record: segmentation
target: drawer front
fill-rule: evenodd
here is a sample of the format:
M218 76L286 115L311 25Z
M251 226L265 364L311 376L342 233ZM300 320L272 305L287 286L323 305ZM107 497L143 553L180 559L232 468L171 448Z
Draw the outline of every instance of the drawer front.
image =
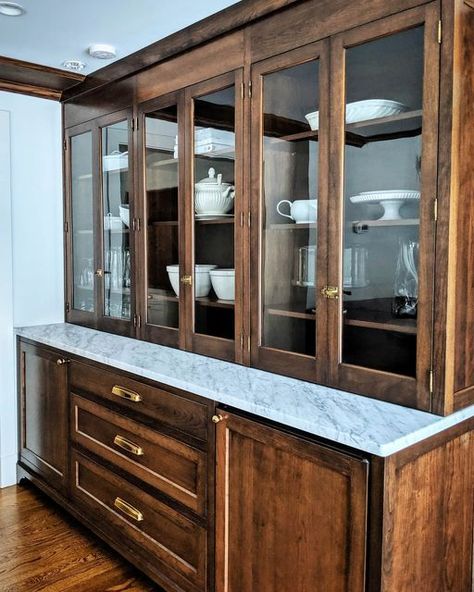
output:
M72 394L71 436L73 441L162 491L169 496L184 504L197 513L204 515L206 510L207 458L206 453L197 450L172 438L161 434L139 423L122 416L96 403Z
M73 450L71 472L73 476L71 495L81 505L86 508L91 519L98 522L98 526L108 531L112 528L116 533L117 540L124 550L124 555L132 561L130 543L134 548L134 553L138 552L157 573L187 592L206 590L207 548L207 531L174 510L113 473Z
M190 400L157 387L152 386L107 370L79 362L74 361L70 364L69 373L70 384L72 389L77 388L121 405L125 408L135 411L157 420L161 424L190 435L204 442L207 441L209 424L208 419L209 412L206 404Z

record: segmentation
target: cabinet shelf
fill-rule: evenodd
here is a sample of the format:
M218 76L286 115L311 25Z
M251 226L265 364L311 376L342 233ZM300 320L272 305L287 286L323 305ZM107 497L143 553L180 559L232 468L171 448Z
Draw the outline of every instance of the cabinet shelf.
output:
M359 234L360 233L371 228L401 227L412 226L419 226L421 220L417 219L400 219L398 220L367 220L353 221L351 224L354 232Z
M315 320L315 313L295 310L290 310L283 308L283 304L282 306L277 305L265 310L269 315L293 318L307 320Z
M392 332L417 335L416 321L408 320L394 320L387 322L382 322L368 321L360 319L345 319L344 324L350 326Z
M298 230L317 229L317 223L315 222L313 223L303 223L299 224L293 223L285 224L287 223L279 224L271 224L268 229L271 230Z
M201 225L213 225L230 224L234 224L234 217L233 217L223 218L195 219L195 223ZM151 224L151 227L161 227L178 226L179 223L176 219L172 221L156 221Z
M202 306L224 308L233 309L235 305L233 301L229 301L219 300L215 298L209 297L201 297L194 300ZM157 301L161 300L179 303L179 299L173 292L167 292L163 294L155 293L157 294L149 293L148 300L151 301Z
M346 310L344 314L344 325L397 333L416 335L417 331L417 323L416 319L398 319L393 317L391 311L391 299L383 299L364 301L354 304L351 302L346 302Z

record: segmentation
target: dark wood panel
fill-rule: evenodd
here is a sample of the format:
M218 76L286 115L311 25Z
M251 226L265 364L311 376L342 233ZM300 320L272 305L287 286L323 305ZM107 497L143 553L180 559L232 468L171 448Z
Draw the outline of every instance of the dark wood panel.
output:
M45 592L51 592L59 589L63 592L90 592L94 590L120 590L128 592L158 592L155 585L108 548L49 499L35 488L26 485L21 487L16 486L0 489L0 560L2 567L0 577L0 588L5 591L31 592L39 587Z
M74 360L70 365L70 387L73 392L77 390L79 394L85 392L123 407L123 409L147 416L159 422L160 429L167 427L184 434L188 434L205 443L208 439L209 409L207 404L191 400L160 387L159 385L153 386L133 379L121 373L106 370L102 367L88 365ZM132 396L138 395L139 401L129 400L120 396L124 389L126 393L131 391ZM114 387L118 387L118 395L112 392Z
M86 81L72 92L65 95L65 99L71 99L79 94L130 75L164 60L223 35L276 11L300 1L296 0L243 0L215 14L161 40L102 69L87 77Z
M131 77L124 80L114 82L114 84L104 88L77 98L73 101L63 103L63 113L64 127L67 128L131 107L134 101L135 87L136 82L135 77Z
M206 454L127 418L86 399L72 395L71 421L71 440L78 444L153 486L200 514L204 514L207 509L206 493L207 489L207 475Z
M309 592L317 582L318 588L327 592L362 592L365 588L365 546L368 463L286 435L221 410L224 419L217 426L217 525L216 592L275 592Z
M269 57L342 32L393 14L424 4L430 0L393 0L389 2L382 0L364 0L364 2L353 2L346 0L307 0L251 25L249 32L249 51L252 62L258 61Z
M93 512L96 519L104 520L122 541L121 545L126 553L129 542L140 549L139 554L150 558L150 553L157 569L174 584L173 588L190 592L206 589L207 554L206 549L206 531L174 510L133 485L80 454L74 451L72 455L72 497Z
M85 79L85 76L80 74L11 58L0 56L0 90L25 94L58 100L60 99L63 91L80 83Z
M415 589L437 592L471 592L472 560L474 457L474 438L472 421L465 433L449 438L444 434L437 438L406 450L388 460L385 477L385 487L384 560L382 574L382 592L410 592Z
M20 342L19 381L21 408L21 443L20 456L26 459L49 484L59 490L65 490L67 483L68 461L68 423L67 400L67 362L61 353L42 347Z

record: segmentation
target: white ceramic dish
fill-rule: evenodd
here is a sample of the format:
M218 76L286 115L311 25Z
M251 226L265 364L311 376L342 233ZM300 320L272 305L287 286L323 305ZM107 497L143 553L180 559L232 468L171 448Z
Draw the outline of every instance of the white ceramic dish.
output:
M119 171L128 169L128 152L119 153L119 151L114 151L109 155L105 155L102 160L103 171L108 172Z
M129 228L130 226L130 210L129 205L120 205L119 208L120 217L124 225Z
M350 103L346 105L346 124L348 124L397 115L408 110L407 106L399 102L395 101L380 99L371 99ZM319 128L319 111L315 111L305 116L312 130L316 132Z
M233 301L235 298L235 269L214 269L210 271L210 277L213 288L219 300L224 300Z
M400 208L403 203L408 200L420 200L420 192L415 190L384 190L380 191L363 192L357 195L350 197L350 201L355 204L362 203L380 203L384 209L384 214L378 219L383 220L397 220L402 219L400 212Z
M108 215L104 216L104 230L108 231L113 230L122 230L123 228L122 220L120 216L117 216Z
M210 271L216 267L215 265L195 265L194 284L195 298L208 296L211 288ZM170 265L166 267L172 287L177 297L179 297L180 278L180 265Z
M222 175L218 174L216 179L216 171L212 166L209 170L209 176L195 184L195 213L199 215L213 216L225 214L231 211L234 205L235 189L233 185L222 181Z
M277 212L282 216L288 218L297 224L310 223L316 222L317 218L317 199L312 199L310 200L296 200L292 202L288 200L281 200L277 205ZM286 214L280 210L284 203L289 206L289 214Z

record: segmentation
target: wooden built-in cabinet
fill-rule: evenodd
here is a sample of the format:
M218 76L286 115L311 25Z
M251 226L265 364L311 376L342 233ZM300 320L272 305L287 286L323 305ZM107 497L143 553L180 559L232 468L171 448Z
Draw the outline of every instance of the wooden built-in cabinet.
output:
M22 339L19 343L21 443L18 478L32 481L137 567L144 571L167 592L308 592L316 587L327 592L410 592L417 590L436 592L471 592L472 573L474 424L472 418L384 459L220 406L209 400Z
M469 41L474 30L474 8L462 0L415 0L343 2L329 6L316 0L300 0L285 7L228 34L171 57L117 82L67 100L64 105L67 146L67 320L227 360L445 415L474 401L472 252L474 248L471 233L473 174L470 166L474 115L472 111L474 52ZM223 193L220 206L204 198L211 190ZM128 208L131 216L128 225L118 218Z

